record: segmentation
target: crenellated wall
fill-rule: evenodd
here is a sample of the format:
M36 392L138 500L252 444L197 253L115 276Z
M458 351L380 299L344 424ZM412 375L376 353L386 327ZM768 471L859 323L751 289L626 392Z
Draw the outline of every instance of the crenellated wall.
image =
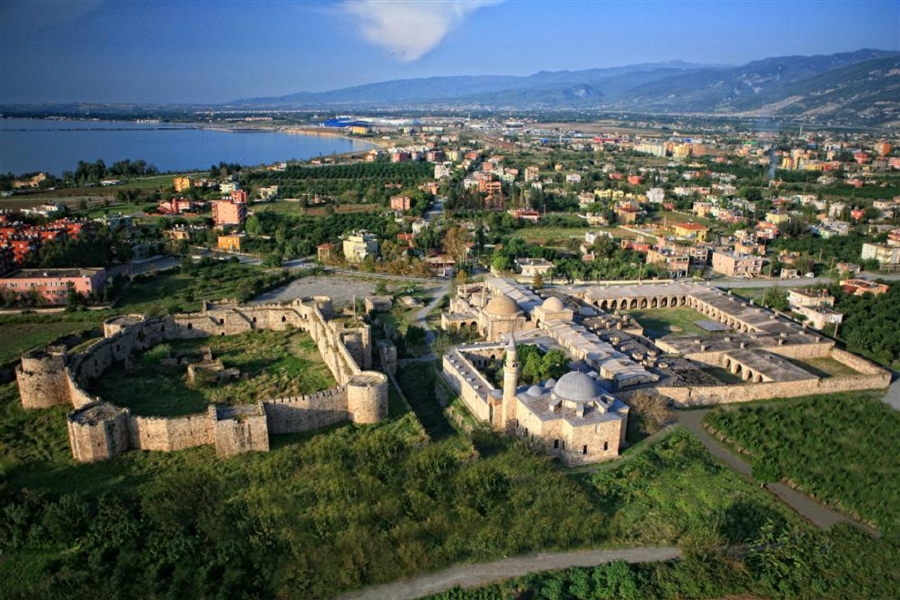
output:
M377 423L388 416L388 378L381 372L364 370L372 365L372 343L369 325L360 322L349 328L345 323L331 320L333 306L327 296L296 300L287 305L215 306L205 303L201 312L150 319L140 315L119 316L104 323L104 337L74 355L67 355L64 348L51 348L25 356L16 372L24 408L41 408L68 403L76 409L67 419L72 455L80 462L104 461L128 449L171 451L215 443L218 456L229 456L249 451L267 451L270 434L302 432L348 420L360 424ZM115 363L131 360L132 355L168 340L238 334L258 329L281 330L298 328L310 334L338 384L334 389L301 397L266 399L252 405L210 407L207 412L172 418L136 416L85 391L87 382L100 376Z

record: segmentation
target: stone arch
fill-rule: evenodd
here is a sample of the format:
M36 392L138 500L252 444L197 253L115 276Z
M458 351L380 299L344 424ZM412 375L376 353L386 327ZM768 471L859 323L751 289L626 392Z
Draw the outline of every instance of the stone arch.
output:
M193 329L193 323L191 322L189 322L187 326L188 331Z
M647 308L648 303L646 298L641 298L639 302L639 308Z
M651 308L657 308L658 306L658 302L656 298L652 298L650 301L649 306Z
M728 358L726 358L724 364L724 368L729 371L732 365L732 361Z
M756 382L758 383L762 383L763 381L763 377L761 374L757 374L756 377Z
M286 316L282 315L281 317L281 321L282 323L286 322ZM254 317L254 321L255 323L255 319Z

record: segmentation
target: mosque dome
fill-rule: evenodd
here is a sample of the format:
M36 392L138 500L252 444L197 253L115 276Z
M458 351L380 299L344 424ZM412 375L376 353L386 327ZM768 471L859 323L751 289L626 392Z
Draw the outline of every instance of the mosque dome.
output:
M539 398L544 395L544 389L537 385L532 385L527 391L528 395L534 398Z
M566 400L576 402L586 402L595 399L601 395L598 385L594 379L584 373L576 371L572 371L562 376L553 388L553 392L554 396L562 400Z
M565 307L563 303L559 298L555 296L551 296L544 301L542 305L543 309L550 312L559 312L565 310Z
M508 296L504 294L500 294L495 296L489 301L484 310L489 314L497 316L513 316L521 313L521 310L516 302Z

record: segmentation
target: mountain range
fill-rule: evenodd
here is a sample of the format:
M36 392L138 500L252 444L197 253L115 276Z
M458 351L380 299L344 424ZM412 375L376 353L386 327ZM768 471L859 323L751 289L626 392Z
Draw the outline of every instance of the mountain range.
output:
M249 108L302 108L339 110L417 108L426 109L559 110L571 109L649 113L788 116L799 120L822 121L834 124L900 126L900 52L865 49L829 55L772 57L739 66L705 65L675 61L573 71L539 72L529 76L455 76L397 80L320 92L301 92L285 96L241 99L227 105Z

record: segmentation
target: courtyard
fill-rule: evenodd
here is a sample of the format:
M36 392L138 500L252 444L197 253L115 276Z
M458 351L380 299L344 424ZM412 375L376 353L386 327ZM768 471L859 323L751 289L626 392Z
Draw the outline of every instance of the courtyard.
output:
M697 324L698 321L709 321L709 318L689 307L678 307L674 308L663 308L622 311L635 319L645 330L645 335L652 339L674 334L680 335L707 334L711 332Z
M320 356L313 339L301 331L254 331L239 335L174 341L158 345L136 357L131 369L122 364L116 364L91 384L91 392L118 406L129 408L135 415L154 416L177 416L201 412L210 404L246 404L269 398L305 395L332 388L337 384ZM218 382L201 379L193 383L188 382L187 365L171 363L173 358L185 358L196 363L202 358L204 348L210 348L214 359L220 359L226 369L237 369L239 375L232 380Z

